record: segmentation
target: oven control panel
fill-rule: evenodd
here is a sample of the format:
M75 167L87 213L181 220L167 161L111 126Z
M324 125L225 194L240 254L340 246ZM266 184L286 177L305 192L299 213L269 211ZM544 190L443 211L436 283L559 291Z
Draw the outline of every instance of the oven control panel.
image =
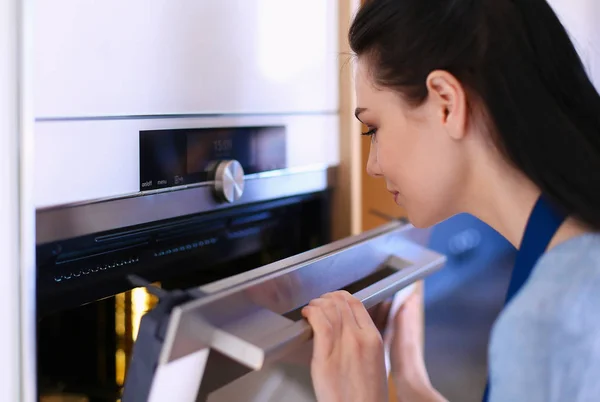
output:
M223 202L233 202L242 196L244 175L287 168L286 153L286 131L284 126L267 127L231 127L140 131L140 191L153 190L207 182L214 182L216 194Z

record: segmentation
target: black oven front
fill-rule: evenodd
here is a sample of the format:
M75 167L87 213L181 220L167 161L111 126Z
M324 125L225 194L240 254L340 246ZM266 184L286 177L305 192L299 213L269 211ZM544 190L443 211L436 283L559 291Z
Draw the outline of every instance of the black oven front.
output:
M40 396L72 395L90 402L119 401L141 317L155 305L156 301L145 289L134 286L130 280L133 274L166 289L188 288L214 282L312 249L330 242L330 197L331 171L326 168L259 175L246 181L246 191L237 203L226 205L216 200L212 186L205 184L38 211L37 283L38 317L38 387Z

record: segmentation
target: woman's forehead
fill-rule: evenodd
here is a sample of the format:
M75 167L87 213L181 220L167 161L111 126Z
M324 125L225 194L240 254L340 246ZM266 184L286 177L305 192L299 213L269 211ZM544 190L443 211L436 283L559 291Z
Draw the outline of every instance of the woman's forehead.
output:
M363 57L355 59L357 60L354 63L354 72L356 92L357 92L357 97L363 97L371 95L377 91L373 79L372 72L368 63Z

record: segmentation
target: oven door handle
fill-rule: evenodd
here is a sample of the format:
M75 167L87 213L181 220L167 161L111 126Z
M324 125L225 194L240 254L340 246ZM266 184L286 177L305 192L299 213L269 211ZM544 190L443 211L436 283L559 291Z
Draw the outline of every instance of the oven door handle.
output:
M311 325L300 315L301 308L317 297L329 292L343 289L348 291L368 309L390 298L403 289L441 269L446 260L444 256L411 241L411 226L395 222L363 234L336 242L318 249L249 272L227 280L201 288L206 296L186 303L173 309L159 364L166 364L201 350L209 349L218 352L250 370L261 370L265 364L279 360L303 345L307 345L313 336Z
M354 297L362 302L367 310L389 299L402 290L412 285L424 277L423 267L407 266L403 260L395 256L391 256L385 264L387 268L396 272L354 293ZM263 365L281 358L291 353L296 349L312 339L313 335L312 327L304 318L278 331L273 332L261 341L256 347L261 349L261 358L256 360L240 361L239 357L244 355L228 356L238 361L255 370L261 369Z

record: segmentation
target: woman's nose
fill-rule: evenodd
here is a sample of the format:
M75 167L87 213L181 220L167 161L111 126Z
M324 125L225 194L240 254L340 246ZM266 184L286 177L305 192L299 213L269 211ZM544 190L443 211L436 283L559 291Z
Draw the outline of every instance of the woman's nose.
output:
M379 165L376 152L373 146L371 145L368 159L367 164L367 172L370 176L375 177L379 177L383 176L382 172Z

